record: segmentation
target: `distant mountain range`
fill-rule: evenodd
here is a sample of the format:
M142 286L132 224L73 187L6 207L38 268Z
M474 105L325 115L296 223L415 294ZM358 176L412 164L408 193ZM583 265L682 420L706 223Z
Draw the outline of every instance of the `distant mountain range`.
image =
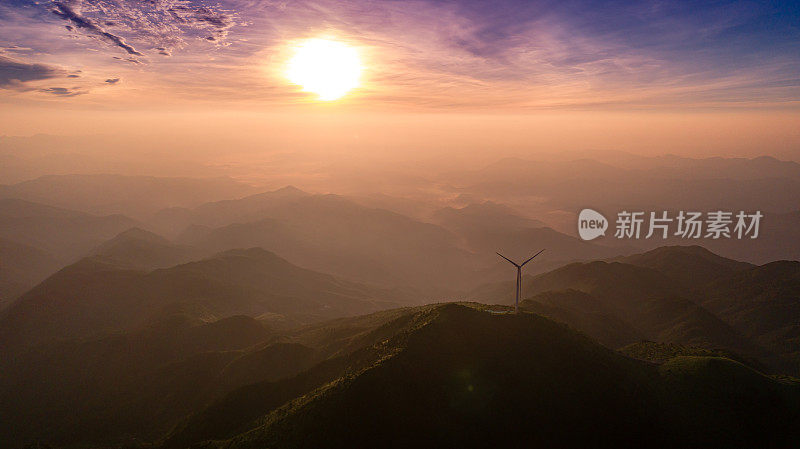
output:
M231 250L203 260L152 271L142 271L101 256L86 258L59 271L22 296L0 316L0 344L3 349L16 351L20 348L70 338L80 338L103 333L134 329L165 314L180 313L196 319L212 320L240 314L264 318L279 325L284 321L288 325L388 308L401 303L402 294L341 280L332 276L300 268L265 250L255 248L247 250Z
M267 192L230 178L145 177L104 174L52 175L61 161L80 168L81 155L52 158L46 145L29 155L17 150L18 139L1 138L0 172L18 183L0 186L0 442L9 447L185 449L288 447L618 447L791 448L800 440L800 380L800 320L800 164L772 159L692 159L670 156L652 158L610 153L590 159L528 161L508 158L475 170L414 172L414 164L362 175L351 166L317 167L312 177L320 184L340 182L351 187L344 195L310 193L291 186ZM745 209L765 211L759 239L621 241L608 237L586 242L575 236L575 213L585 206L601 210ZM494 252L523 260L542 248L545 252L525 268L520 315L512 314L514 269ZM90 157L92 173L106 164L99 149ZM280 182L292 178L275 163ZM336 179L333 171L345 169L349 179ZM207 167L197 173L225 172Z
M473 203L461 208L443 208L434 213L432 220L460 238L464 246L479 257L483 266L490 267L486 272L494 279L500 278L502 272L507 278L507 264L497 256L496 252L500 252L509 257L524 260L540 249L547 249L529 269L535 272L543 272L561 265L578 260L589 260L625 254L633 250L619 245L611 247L583 241L574 236L564 234L546 226L543 222L525 217L514 210L504 205L487 201L483 203Z
M76 211L54 207L17 199L0 199L0 309L26 291L60 268L84 256L93 248L110 238L138 224L135 220L121 215L98 216Z
M49 175L9 185L0 185L0 198L14 198L101 215L123 214L145 219L157 211L169 207L193 207L205 202L242 196L256 192L252 186L225 177L213 178L161 177L147 176L128 176L109 174L72 174L68 175Z
M575 211L587 206L599 209L618 210L626 209L649 210L656 206L661 210L707 210L728 209L759 210L772 213L784 213L797 210L797 204L793 199L800 190L800 164L767 157L750 159L722 158L695 159L674 157L628 159L624 162L583 159L560 161L511 158L504 159L477 170L452 173L447 179L456 192L467 192L488 199L517 198L523 196L547 201L546 206L556 209Z
M154 233L140 228L136 227L124 231L111 239L102 243L89 252L89 256L99 256L114 261L120 265L144 270L169 267L190 261L199 258L203 255L202 251L191 247L176 244Z
M505 269L493 253L497 250L514 258L526 258L531 251L548 248L529 272L540 273L568 263L638 253L658 246L697 243L725 257L761 264L775 260L800 260L800 212L791 200L800 189L800 164L768 158L742 159L692 159L668 156L654 158L612 155L605 161L589 159L532 161L520 159L504 159L472 172L444 173L416 181L431 183L432 195L409 197L365 193L349 196L310 194L293 187L257 194L252 186L227 178L196 178L129 176L106 174L48 176L0 187L0 202L4 209L23 212L25 216L0 217L0 238L39 250L63 266L89 254L104 241L134 226L162 235L190 251L192 259L235 248L259 246L276 253L295 264L358 282L420 289L427 297L455 297L483 283L504 279ZM759 239L682 240L674 237L666 240L618 240L610 237L586 243L574 236L576 210L589 206L611 213L622 208L648 210L708 209L761 210L765 213ZM4 289L6 302L32 284L28 281ZM389 210L406 211L415 218Z
M800 374L800 360L797 356L797 333L800 329L800 288L796 285L800 270L800 262L779 262L758 266L723 258L697 246L685 247L662 247L647 253L605 261L572 264L541 275L524 277L523 290L526 297L523 307L563 321L614 347L630 344L641 338L662 342L702 345L726 349L757 359L776 370ZM480 301L508 303L513 300L513 281L482 286L469 296Z
M51 253L60 259L67 260L83 256L89 249L118 234L138 224L134 219L121 215L113 215L99 216L17 199L0 199L0 237L21 244L32 246Z
M336 195L312 195L290 187L271 192L242 198L205 204L194 209L168 209L159 213L155 220L157 227L166 233L184 231L176 238L177 242L212 252L230 248L258 246L274 251L296 264L358 281L385 285L439 289L457 289L460 282L465 281L473 270L470 253L457 246L456 237L439 226L414 220L391 211L370 208Z
M292 187L239 199L208 203L193 209L169 208L158 213L153 222L154 227L167 235L174 235L177 242L211 252L238 247L260 246L275 252L300 265L359 281L394 286L409 286L443 294L453 294L503 276L495 251L504 251L512 257L530 257L521 249L532 247L550 248L536 268L542 271L572 261L614 256L632 251L626 248L601 246L566 235L544 226L541 222L523 217L507 207L492 203L476 204L462 208L445 208L435 213L431 223L422 222L390 211L363 206L356 201L336 195L313 195Z
M428 300L443 297L459 297L466 290L488 281L505 279L508 269L493 252L498 249L512 257L527 257L519 245L541 245L550 249L530 268L542 272L572 261L617 255L622 250L587 243L545 227L537 227L540 223L523 217L502 205L488 204L439 211L442 226L423 222L381 209L371 208L337 195L314 195L289 187L239 199L204 204L194 209L171 208L160 211L152 222L141 223L122 215L101 216L15 199L0 200L5 207L0 216L0 239L29 248L28 261L41 260L35 269L25 268L30 274L17 281L2 281L9 285L3 288L6 304L56 270L86 256L100 256L120 267L144 270L168 267L236 248L260 247L278 254L295 264L355 281L393 288L415 288ZM11 274L16 264L26 263L10 254L6 259ZM153 230L174 236L173 241L158 235Z
M61 264L59 260L46 252L37 248L27 245L0 238L0 288L0 311L17 297L60 268Z
M572 448L600 438L616 447L790 447L800 435L800 381L779 373L797 374L797 261L756 266L723 258L698 247L667 247L610 261L571 264L525 280L526 299L519 317L508 306L468 303L392 308L414 300L401 292L372 288L299 268L262 249L232 250L203 260L150 271L133 269L101 256L89 257L53 275L0 315L0 372L0 437L14 448L36 440L59 447L84 444L105 447L155 442L166 449L192 447L338 447L346 442L357 448L389 440L414 445L457 443L477 448L503 441ZM473 293L486 301L508 303L512 293L507 285L489 284ZM137 229L125 235L162 245L164 241ZM545 433L525 424L532 421L551 430Z
M673 217L680 211L760 211L764 214L758 239L700 239L689 242L674 236L665 240L622 240L606 238L593 241L599 245L618 246L620 254L631 254L629 247L636 247L638 252L666 245L698 244L726 257L760 264L783 259L800 260L800 210L795 200L800 194L800 163L789 161L781 161L770 157L693 159L674 156L650 157L613 154L603 160L603 152L597 152L596 159L552 160L533 160L507 158L473 171L457 171L444 176L442 188L457 197L467 195L474 201L492 201L508 205L548 224L558 231L575 235L577 212L587 207L603 212L608 218L623 210L650 212L669 211Z

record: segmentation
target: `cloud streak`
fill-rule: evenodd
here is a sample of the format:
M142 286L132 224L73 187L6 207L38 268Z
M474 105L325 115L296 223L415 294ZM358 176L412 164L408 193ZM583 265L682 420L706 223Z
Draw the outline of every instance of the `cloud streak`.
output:
M796 26L800 13L777 3L744 6L736 1L704 2L610 1L601 6L588 0L405 0L342 1L338 0L208 0L51 0L48 7L15 8L20 18L8 22L19 27L51 27L59 37L59 51L86 65L86 73L113 73L127 80L112 95L120 95L134 86L158 99L229 101L282 105L301 103L310 98L285 81L281 66L295 40L325 36L345 41L362 51L366 69L362 87L351 96L352 101L391 107L431 109L644 107L653 108L795 104L800 102L800 31ZM11 28L0 31L0 42L47 52L49 43L15 39ZM37 8L43 16L30 12Z
M20 62L0 55L0 88L9 88L18 87L27 82L50 79L65 76L66 72L63 69L45 64Z
M93 21L77 12L65 2L61 1L52 1L53 8L52 12L57 16L72 23L74 26L100 38L124 50L129 54L136 56L145 56L130 45L121 37L105 30Z
M215 4L211 5L201 1L171 0L52 0L54 14L71 22L70 27L81 29L89 34L104 40L134 56L142 56L149 50L164 56L172 56L173 50L187 48L200 41L212 42L216 45L223 45L232 28L237 24L235 12Z
M51 87L38 90L43 93L50 94L58 97L67 98L85 94L86 92L77 87L65 88L67 87Z

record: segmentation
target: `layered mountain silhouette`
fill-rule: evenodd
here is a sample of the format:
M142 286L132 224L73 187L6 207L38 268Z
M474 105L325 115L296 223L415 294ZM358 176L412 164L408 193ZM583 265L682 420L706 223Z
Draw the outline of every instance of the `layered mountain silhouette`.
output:
M561 322L567 323L591 336L601 343L612 348L619 348L647 338L647 333L637 328L621 318L614 307L597 297L579 290L567 289L541 293L522 301L521 305L522 309L542 315Z
M202 447L248 448L263 447L371 447L387 442L405 447L437 447L455 445L462 447L512 446L581 447L589 444L610 447L791 447L796 436L800 397L797 383L768 378L740 363L725 358L688 356L675 357L659 366L626 358L602 347L563 326L531 314L495 315L480 307L452 304L418 309L389 339L340 359L332 359L288 380L251 385L224 397L193 417L167 440L167 447L185 447L191 440L214 439ZM284 395L288 389L296 398L288 401Z
M438 211L433 225L335 195L312 195L291 187L250 197L160 211L153 227L175 239L169 240L122 216L98 216L17 200L0 200L10 206L0 214L0 254L15 271L0 271L12 301L0 314L0 438L14 447L42 443L54 446L275 447L363 447L390 440L404 446L542 445L575 448L599 441L611 447L789 447L799 436L800 396L796 379L776 374L799 374L800 263L784 261L759 266L722 257L700 247L664 247L640 254L617 256L618 249L582 242L492 202ZM510 277L507 265L484 258L490 249L506 245L513 252L515 243L551 249L562 256L525 277L521 316L508 313L514 285L507 281L482 285L467 296L496 306L461 303L395 308L432 301L432 292ZM375 284L423 287L426 295L407 288L375 287L352 279L373 280ZM82 257L41 281L59 266Z
M703 246L716 253L732 258L762 264L778 260L800 260L800 246L796 242L800 241L800 209L784 213L767 213L762 220L758 238L752 239L748 238L731 240L727 239L717 240L706 239L702 242Z
M566 210L579 210L587 205L600 209L620 206L648 210L654 205L659 205L659 210L691 207L696 210L738 209L787 213L798 208L784 192L800 192L800 164L767 157L750 159L734 158L690 159L692 158L668 157L606 162L584 158L572 160L532 160L509 158L498 161L478 170L453 173L450 178L451 182L460 188L487 198L514 197L525 191L526 195L546 198L550 205Z
M624 249L593 244L556 231L535 220L523 217L504 205L488 202L469 205L460 209L448 208L437 210L432 219L433 223L426 223L386 210L364 206L356 200L336 195L313 195L290 186L274 191L238 199L208 203L193 209L171 208L158 212L153 225L167 235L174 235L176 242L210 253L230 248L259 246L281 255L294 263L354 280L392 286L416 287L432 294L452 293L503 277L505 272L494 252L500 250L512 257L528 257L518 249L533 245L551 248L536 268L544 271L572 261L615 256L629 252Z
M606 151L537 153L539 160L396 156L385 152L357 158L313 150L281 153L258 142L241 142L233 132L214 143L192 139L165 147L161 140L120 142L119 137L0 137L0 276L0 446L7 448L211 449L216 448L438 447L795 448L800 438L800 255L800 164L767 157L694 159L670 155L649 157ZM610 235L587 242L576 237L576 213L585 208L596 209L613 222L618 211L763 211L757 239L616 239ZM526 266L520 314L513 314L514 269L494 252L522 261L544 247L545 253Z
M506 262L498 258L496 252L500 252L510 258L524 260L531 256L532 248L547 248L547 251L537 258L537 263L528 268L529 272L543 272L579 260L589 260L626 254L628 250L618 247L610 247L580 240L576 237L559 232L539 221L524 217L507 206L489 201L481 203L473 203L461 208L443 208L434 213L432 220L462 239L463 246L478 256L484 268L477 277L487 282L506 278L508 269Z
M121 233L90 251L89 256L100 256L107 259L112 260L121 265L144 270L169 267L200 258L202 252L197 249L188 246L175 244L163 237L138 227L134 227Z
M490 201L486 201L482 203L472 203L460 208L447 207L437 210L433 215L433 220L444 227L465 235L506 231L517 231L530 228L538 228L547 226L543 222L522 216L508 206Z
M634 252L646 251L665 246L683 246L689 243L702 247L716 254L732 259L755 264L763 264L777 260L800 260L800 247L793 242L800 241L800 210L794 210L787 212L774 212L766 211L759 224L758 238L751 238L752 234L745 235L740 239L733 233L731 238L712 239L714 238L687 239L677 235L670 235L665 239L660 238L642 239L603 239L608 245L616 245L620 243L637 248ZM679 214L679 210L667 210L668 216L675 217ZM729 212L738 213L738 209L728 209ZM620 251L620 254L631 254L631 251ZM750 212L754 212L758 209L751 209Z
M17 199L0 199L0 238L40 249L61 260L71 262L84 255L90 250L104 241L128 229L137 225L136 221L123 215L113 215L99 216Z
M654 269L664 274L684 288L689 289L695 288L700 285L727 277L736 272L741 271L754 267L754 265L719 256L700 246L695 245L691 246L675 246L661 247L651 251L617 259L618 261L629 264Z
M293 186L286 187L273 191L251 195L238 199L229 199L204 203L194 208L178 207L167 208L158 212L154 218L154 223L169 232L178 233L191 225L203 226L213 228L239 223L251 222L270 217L274 212L295 203L299 200L313 196Z
M796 380L766 376L722 353L687 347L643 345L625 349L631 357L609 350L570 328L532 313L502 314L503 307L474 304L443 304L393 310L317 324L282 333L247 317L233 317L209 324L175 317L115 336L55 344L20 356L3 379L2 403L15 405L14 411L4 408L0 430L13 448L30 440L60 446L82 443L97 446L137 445L151 440L166 448L205 447L370 447L387 441L409 447L513 445L632 447L791 447L799 436L800 384Z
M133 329L108 335L47 343L0 360L3 376L0 380L0 415L0 436L16 445L35 440L48 442L59 446L87 442L115 445L133 435L136 440L154 441L165 435L187 417L204 409L207 404L225 397L235 397L248 385L291 378L321 363L340 369L345 356L386 339L410 319L409 309L393 309L371 315L333 320L286 331L271 328L265 321L243 316L234 316L209 323L182 313L168 313ZM288 400L294 390L280 392ZM238 415L232 415L226 422L236 421ZM246 408L231 413L250 413ZM257 400L258 396L250 396L248 400Z
M700 247L663 247L650 252L614 260L571 264L544 274L524 277L523 290L529 299L523 302L523 307L565 322L614 347L631 344L642 338L662 342L699 345L727 350L761 361L775 370L799 373L792 348L795 327L791 323L800 305L800 294L792 290L795 262L776 263L782 270L773 270L770 264L760 267L720 257ZM761 282L780 286L777 290L762 296L761 303L756 297L733 299L727 303L743 307L749 302L758 313L751 310L741 315L753 321L748 326L736 322L733 312L725 313L724 301L715 303L712 298L736 297L728 287L735 284L737 279L748 278L762 272ZM487 285L472 292L472 297L484 301L508 302L513 299L513 284L506 282ZM755 322L763 326L762 332L754 331ZM760 292L761 287L755 282L752 291Z
M17 297L60 268L60 261L56 258L43 250L27 245L16 243L12 241L0 238L0 288L0 311Z
M670 211L673 217L680 211L760 211L764 214L758 239L701 239L695 242L723 256L758 264L784 259L797 260L800 256L800 248L795 242L800 241L800 212L794 199L800 192L800 163L767 157L749 158L716 158L696 159L674 156L648 157L598 152L590 158L569 160L533 160L506 158L476 170L455 172L446 177L453 192L504 203L539 217L565 215L567 219L553 220L558 231L570 232L574 229L575 213L588 206L611 217L622 210L651 212ZM664 245L686 245L686 241L674 236L666 240L632 240L602 239L609 245L637 246L640 251Z
M720 317L741 333L771 351L781 356L783 361L781 368L787 372L796 373L800 372L800 261L779 261L737 272L728 277L716 280L702 288L697 295L698 301L703 307Z
M62 267L75 261L85 255L95 246L138 223L134 220L122 215L98 216L80 212L17 199L0 199L0 309Z
M100 256L86 258L57 272L17 300L0 318L0 342L4 348L27 347L59 339L84 337L99 333L130 329L166 313L182 313L196 318L216 319L239 314L268 317L276 323L293 324L391 307L402 297L398 293L341 280L329 275L300 268L263 249L254 248L247 250L231 250L203 260L152 271L132 269L113 260Z
M358 281L391 286L444 289L468 280L473 269L470 253L458 247L455 236L439 226L414 220L390 211L366 207L338 195L311 195L291 187L240 199L205 204L194 209L171 209L160 212L157 218L158 226L166 232L183 230L175 241L211 252L240 247L261 247L277 253L296 264Z
M137 434L139 438L157 436L182 416L201 406L220 384L218 375L233 361L244 357L246 348L269 340L276 334L262 323L250 317L235 316L207 324L183 315L168 315L137 329L108 336L46 344L2 362L4 376L0 390L4 407L2 428L4 440L23 442L34 437L62 444L101 440L109 435ZM275 379L291 373L290 355L259 367L259 379ZM232 383L238 377L246 377L247 371L234 368L227 368L226 383Z
M150 214L167 207L194 207L205 202L243 196L254 192L253 187L229 178L205 178L130 176L111 174L71 174L69 175L49 175L10 185L0 185L0 198L16 198L101 215L126 214L141 218L147 218Z

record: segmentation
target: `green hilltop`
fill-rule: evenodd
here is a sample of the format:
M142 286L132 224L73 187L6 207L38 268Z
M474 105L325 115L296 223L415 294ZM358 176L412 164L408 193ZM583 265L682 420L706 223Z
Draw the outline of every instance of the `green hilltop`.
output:
M373 330L392 328L394 333L384 340L327 361L291 379L250 385L236 390L188 420L166 443L166 447L185 447L204 439L203 447L234 448L372 447L386 444L393 447L587 447L792 447L800 435L800 384L773 379L735 361L719 357L675 357L660 365L636 360L603 347L576 331L534 314L492 314L487 306L472 304L445 304L413 309ZM232 410L239 411L239 422L230 421Z

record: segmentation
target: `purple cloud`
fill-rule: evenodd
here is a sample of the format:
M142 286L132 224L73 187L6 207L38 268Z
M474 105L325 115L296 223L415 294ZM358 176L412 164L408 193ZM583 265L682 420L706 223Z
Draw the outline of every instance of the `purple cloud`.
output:
M87 92L81 90L77 87L68 88L64 87L52 87L48 88L40 89L39 92L46 93L60 97L66 98L84 94Z
M124 58L116 56L114 56L111 58L118 60L132 63L133 64L142 64L142 62L132 57Z
M50 79L60 77L65 75L65 71L60 68L44 64L22 62L13 60L4 56L0 56L0 88L8 88L30 81Z
M145 56L130 45L125 42L123 38L112 33L106 31L89 18L82 15L76 11L64 2L60 1L52 1L54 8L52 12L63 19L71 22L76 27L84 30L89 33L97 36L135 56Z
M173 50L187 47L192 39L202 39L222 46L232 27L236 24L235 13L218 5L208 5L202 2L192 2L181 0L155 0L151 1L129 0L51 0L51 12L60 18L69 22L65 29L72 31L81 30L88 35L122 49L130 55L137 57L145 56L141 49L150 49L163 56L172 56Z
M768 27L763 19L781 5L754 7L727 0L699 5L660 1L616 2L603 8L586 0L565 2L510 0L488 2L475 0L359 1L313 0L45 0L44 8L30 8L14 18L15 27L0 27L0 39L55 54L72 55L87 48L76 38L82 35L114 50L114 54L86 53L78 64L133 81L147 71L146 83L170 88L171 95L199 96L208 95L257 101L298 97L296 89L283 80L280 65L295 41L316 36L338 39L360 48L370 77L364 87L370 101L444 108L502 106L524 108L663 106L764 105L797 103L798 73L797 43L800 33L788 20ZM145 60L142 54L175 58L168 63L160 57ZM777 11L789 18L797 19L796 11ZM59 39L67 26L73 39ZM23 37L17 30L31 30L42 27ZM122 67L114 62L128 62L139 66Z

